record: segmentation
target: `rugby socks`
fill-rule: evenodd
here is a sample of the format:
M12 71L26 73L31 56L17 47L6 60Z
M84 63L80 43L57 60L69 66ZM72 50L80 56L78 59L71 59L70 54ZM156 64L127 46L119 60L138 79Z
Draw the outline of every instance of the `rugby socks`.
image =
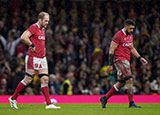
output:
M119 91L117 87L115 86L117 85L113 85L111 89L109 91L105 96L108 100L114 93Z
M20 84L18 84L16 89L13 95L12 96L12 100L16 100L20 92L25 88L27 84L22 80L22 81L18 83Z
M41 84L41 89L46 101L47 106L48 105L52 104L50 98L49 90L48 85L49 84Z
M127 89L127 93L129 101L129 102L133 102L133 90L131 90Z

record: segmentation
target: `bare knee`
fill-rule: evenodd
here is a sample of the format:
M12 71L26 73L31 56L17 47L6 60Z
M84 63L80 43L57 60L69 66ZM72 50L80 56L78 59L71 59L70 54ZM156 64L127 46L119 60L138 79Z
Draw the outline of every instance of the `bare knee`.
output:
M118 89L120 90L124 85L124 83L117 82L115 85L117 88Z
M49 80L48 76L44 76L40 78L41 84L48 84Z
M25 76L25 79L24 77L23 82L27 85L31 83L33 79L32 77Z
M126 93L133 94L133 78L130 78L130 79L126 81L127 91L128 92Z
M133 86L133 78L129 78L131 79L126 80L126 84L127 88L132 88Z
M118 76L118 81L115 85L119 90L124 86L125 82L123 78L123 76Z

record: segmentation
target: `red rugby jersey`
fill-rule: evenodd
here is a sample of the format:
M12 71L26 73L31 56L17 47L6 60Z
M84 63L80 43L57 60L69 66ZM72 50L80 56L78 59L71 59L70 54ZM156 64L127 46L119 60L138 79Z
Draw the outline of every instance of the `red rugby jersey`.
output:
M45 28L40 28L38 24L36 23L32 25L28 28L28 30L31 34L31 37L29 38L31 41L35 46L35 52L31 52L31 50L29 47L27 54L28 55L30 55L36 57L41 58L45 57L46 53L45 48Z
M131 53L131 46L133 42L133 36L132 34L127 36L125 32L124 33L124 29L123 29L121 30L120 30L114 35L113 40L117 45L118 43L118 46L115 51L114 54L115 56L114 61L121 60L125 60L130 61Z

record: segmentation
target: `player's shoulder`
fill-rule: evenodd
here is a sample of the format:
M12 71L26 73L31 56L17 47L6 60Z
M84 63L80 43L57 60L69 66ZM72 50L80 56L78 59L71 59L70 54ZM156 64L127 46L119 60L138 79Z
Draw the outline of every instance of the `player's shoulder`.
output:
M120 30L115 33L120 36L124 33L122 32L124 31Z
M37 25L35 24L34 24L30 25L31 26L27 29L31 34L35 34L37 31Z
M120 38L118 37L122 36L122 31L120 30L116 32L114 36L114 38Z
M30 27L28 29L28 30L33 32L33 33L37 31L38 29L37 25L35 24L34 24L30 25Z
M30 24L30 28L37 28L37 25L36 24L32 24L31 26Z

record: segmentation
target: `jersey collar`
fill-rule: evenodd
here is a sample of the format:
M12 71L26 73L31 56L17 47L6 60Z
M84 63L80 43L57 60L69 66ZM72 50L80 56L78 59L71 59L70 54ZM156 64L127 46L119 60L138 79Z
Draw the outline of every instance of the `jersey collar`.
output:
M124 28L123 27L122 31L126 36L125 30L124 32Z
M40 27L40 26L37 22L36 24L38 27L39 29Z

